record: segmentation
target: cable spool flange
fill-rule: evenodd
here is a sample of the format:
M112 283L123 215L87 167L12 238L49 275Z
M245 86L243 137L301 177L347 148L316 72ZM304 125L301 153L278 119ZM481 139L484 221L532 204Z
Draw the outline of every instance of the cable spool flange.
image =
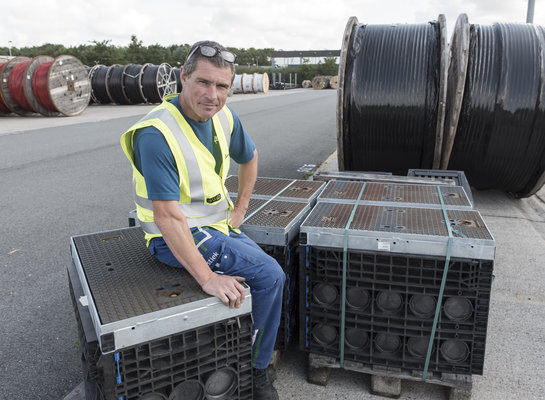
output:
M163 63L159 65L147 65L143 72L142 79L142 88L144 95L148 103L160 103L166 95L176 93L176 78L170 65L166 63Z
M180 93L182 89L181 72L180 68L172 68L172 70L176 79L176 93Z
M6 63L0 63L0 116L3 116L11 114L12 112L7 106L4 101L2 94L1 86L3 70Z
M447 91L448 79L449 57L449 48L447 40L447 34L446 19L444 15L440 14L438 18L438 22L440 31L440 53L439 86L439 99L437 113L438 113L437 118L434 153L433 158L433 169L439 169L441 161L443 142L443 136L445 123L447 104Z
M339 87L342 97L342 115L339 130L340 159L343 163L340 170L389 171L400 175L417 165L430 170L433 165L438 126L441 122L438 110L440 99L440 86L447 84L440 79L446 75L439 70L447 66L441 64L442 47L446 42L442 37L444 33L444 16L440 15L439 20L423 24L364 25L351 18L345 32L340 69Z
M108 70L108 66L97 64L90 69L88 73L92 88L91 97L95 103L100 104L107 104L111 102L110 96L108 90L106 78Z
M242 92L245 93L255 93L254 87L253 84L255 77L258 74L255 73L251 74L243 74L242 81Z
M469 26L467 14L460 14L456 22L451 41L449 59L447 90L447 94L446 101L449 106L446 110L440 168L447 169L454 141L459 120L467 73L469 50Z
M47 79L47 88L53 105L57 111L66 116L75 116L81 114L89 104L91 92L91 84L84 65L75 57L68 55L62 55L54 59L48 70Z
M14 67L20 63L32 60L28 57L19 56L12 59L6 63L3 67L1 71L1 79L0 94L4 103L9 110L14 113L24 116L30 115L34 113L33 111L26 110L19 105L13 98L9 90L9 86L8 86L10 74Z
M126 95L133 104L146 103L147 101L143 92L142 87L142 75L144 70L150 63L142 65L132 64L127 66L124 73L123 83L124 85Z
M60 113L57 111L50 110L40 103L35 94L32 83L34 75L37 69L41 64L53 61L55 58L48 56L41 55L43 56L38 56L32 59L25 69L24 78L24 84L23 88L27 100L36 111L45 116L51 117L55 116L59 116Z
M1 91L1 87L0 89L0 116L5 116L11 114L11 111L4 102ZM0 78L1 80L2 73L4 66L7 63L0 63Z
M349 49L349 45L352 35L354 25L359 21L353 16L349 18L349 19L345 27L342 43L340 57L339 61L338 78L337 105L336 119L337 121L337 144L338 166L338 170L344 170L343 121L344 97L344 89L345 75L347 60L347 56Z
M236 94L243 93L242 83L244 79L246 74L244 73L242 74L236 74L233 81L233 93Z
M258 88L258 91L262 91L264 93L268 93L270 84L269 77L267 73L263 73L262 75L261 73L261 81ZM259 78L258 81L259 83Z

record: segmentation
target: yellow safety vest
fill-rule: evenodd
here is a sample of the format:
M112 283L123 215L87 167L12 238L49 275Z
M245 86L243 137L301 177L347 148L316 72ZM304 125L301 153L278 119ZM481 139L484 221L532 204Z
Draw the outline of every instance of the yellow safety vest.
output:
M213 125L221 152L221 164L219 174L215 171L216 162L214 157L198 138L188 123L176 107L169 102L178 94L167 95L163 102L125 132L121 138L121 145L133 168L133 182L138 220L146 235L147 244L152 238L162 236L154 221L152 202L148 197L145 179L135 166L134 159L133 137L136 130L146 127L153 126L163 134L174 157L177 167L180 180L180 194L179 207L184 214L190 227L203 226L211 226L228 235L229 229L228 225L229 213L234 208L224 183L229 169L229 145L233 127L233 115L225 105L212 119Z

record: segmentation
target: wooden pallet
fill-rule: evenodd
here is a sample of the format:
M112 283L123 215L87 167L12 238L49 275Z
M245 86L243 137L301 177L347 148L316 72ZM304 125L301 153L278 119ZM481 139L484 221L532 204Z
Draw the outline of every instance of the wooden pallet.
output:
M400 369L377 366L368 366L352 361L344 361L344 369L371 375L371 391L373 394L391 398L399 398L401 394L402 380L422 381L422 371L416 371L408 372ZM426 379L427 383L439 385L447 387L449 394L449 400L471 400L472 379L471 375L463 375L444 373L433 373L429 372ZM326 386L329 380L330 373L333 368L341 368L339 363L335 358L327 356L310 353L308 357L307 372L307 379L309 383Z

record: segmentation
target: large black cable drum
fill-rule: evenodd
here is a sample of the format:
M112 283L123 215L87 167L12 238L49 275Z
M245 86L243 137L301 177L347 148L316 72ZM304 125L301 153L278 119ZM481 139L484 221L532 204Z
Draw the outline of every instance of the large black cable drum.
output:
M464 52L464 41L452 40L451 57L459 64L467 63L467 73L459 114L454 113L446 130L442 164L443 168L464 171L470 184L478 189L498 189L513 193L517 197L526 197L532 195L543 185L545 177L545 72L545 32L542 27L526 24L508 24L498 23L488 26L467 24L467 16L461 15L458 19L454 34L462 37L468 32L468 51ZM452 73L448 80L461 78ZM457 96L449 95L449 99Z
M148 65L144 68L141 79L142 89L144 96L147 100L148 103L160 103L166 95L176 93L176 77L170 65L166 63L163 63L159 65Z
M91 83L91 97L94 102L100 104L106 104L111 103L111 98L108 91L107 79L109 67L99 64L92 67L88 72Z
M440 15L438 20L423 24L389 25L366 25L357 23L357 19L353 16L346 26L339 69L338 130L338 148L339 170L377 171L387 171L404 176L409 168L431 169L439 165L444 116L444 98L446 94L446 80L447 54L444 16Z

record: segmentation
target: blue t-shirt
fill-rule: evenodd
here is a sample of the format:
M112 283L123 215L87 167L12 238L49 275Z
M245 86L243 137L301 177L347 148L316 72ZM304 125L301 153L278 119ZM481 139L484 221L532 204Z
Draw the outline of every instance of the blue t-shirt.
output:
M149 200L180 200L180 184L178 171L174 157L164 137L159 130L154 127L146 127L135 132L133 142L136 168L144 175ZM229 146L230 157L239 164L248 163L254 156L255 145L242 126L238 117L232 110L234 127ZM179 102L179 98L177 95L171 102L180 111L199 139L216 159L216 173L220 169L221 156L219 145L213 141L214 134L212 120L210 119L204 122L195 121L189 118L182 112Z

